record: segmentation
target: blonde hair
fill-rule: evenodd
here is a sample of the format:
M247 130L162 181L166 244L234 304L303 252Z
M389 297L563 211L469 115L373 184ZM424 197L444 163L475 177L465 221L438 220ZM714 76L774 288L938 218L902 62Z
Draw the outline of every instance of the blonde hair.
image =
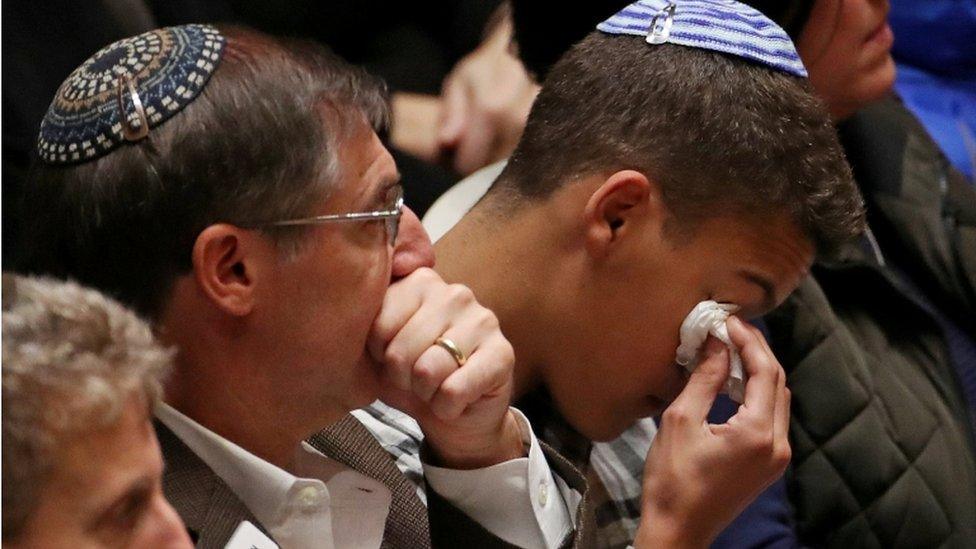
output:
M171 365L172 353L156 342L147 323L114 301L97 292L74 283L3 274L2 353L2 539L9 540L16 538L37 504L37 495L57 460L57 450L85 432L114 425L132 397L145 402L148 410L161 394L161 380Z

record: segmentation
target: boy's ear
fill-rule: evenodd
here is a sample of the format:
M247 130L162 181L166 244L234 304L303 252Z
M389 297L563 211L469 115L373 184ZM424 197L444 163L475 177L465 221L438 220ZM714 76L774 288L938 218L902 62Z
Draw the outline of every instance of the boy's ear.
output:
M659 231L663 226L665 210L664 210L659 186L640 172L632 170L623 170L611 174L591 194L583 211L586 247L591 256L595 258L605 258L621 240L637 233L637 229L645 223L656 225Z
M250 313L255 305L255 290L262 273L268 272L263 266L269 259L273 260L276 248L254 233L232 225L222 223L209 226L198 235L192 251L192 260L196 284L215 307L232 316L244 316Z

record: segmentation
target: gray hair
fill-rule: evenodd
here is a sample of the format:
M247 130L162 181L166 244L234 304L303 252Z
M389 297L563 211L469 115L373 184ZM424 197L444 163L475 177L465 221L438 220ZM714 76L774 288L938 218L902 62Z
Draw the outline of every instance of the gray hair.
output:
M38 494L53 467L57 466L57 450L85 431L113 426L133 397L145 402L148 410L161 394L161 381L172 361L172 353L156 342L148 325L134 314L101 294L73 283L3 274L2 352L2 537L6 542L18 536L37 504Z
M199 233L212 224L221 223L256 229L270 222L309 216L327 199L341 177L339 151L350 135L369 124L381 131L388 117L385 85L359 68L353 67L315 43L277 39L245 28L223 28L227 41L222 60L197 98L138 143L120 147L99 159L68 166L35 165L24 193L24 233L31 243L20 269L31 273L71 279L108 293L147 318L158 321L177 279L193 271L192 250ZM263 228L287 260L302 251L311 227Z

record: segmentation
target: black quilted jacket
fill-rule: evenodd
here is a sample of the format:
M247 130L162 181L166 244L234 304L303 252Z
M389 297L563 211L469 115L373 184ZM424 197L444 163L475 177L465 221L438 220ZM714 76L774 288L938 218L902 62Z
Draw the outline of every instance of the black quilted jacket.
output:
M880 264L868 246L848 248L839 260L815 264L813 274L787 302L767 318L773 346L787 371L793 398L791 435L795 458L786 478L801 540L806 545L836 547L976 547L976 445L964 398L938 324L912 300L902 278ZM951 169L915 119L892 98L864 110L840 127L841 138L868 207L869 222L887 265L895 265L968 332L976 335L976 191Z

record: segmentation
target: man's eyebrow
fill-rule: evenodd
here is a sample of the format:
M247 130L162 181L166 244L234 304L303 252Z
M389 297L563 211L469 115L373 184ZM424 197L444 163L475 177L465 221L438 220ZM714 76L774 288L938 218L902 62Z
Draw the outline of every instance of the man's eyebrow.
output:
M763 290L763 297L762 310L769 311L775 308L777 303L774 284L766 277L747 270L741 270L737 273L750 282L755 284Z
M394 175L388 177L384 177L381 181L381 186L384 188L388 188L396 185L400 183L402 176L401 172L397 171Z
M114 517L113 516L126 506L139 505L148 499L152 491L153 479L149 476L140 478L132 484L101 511L92 525L96 529L108 526Z
M395 174L387 176L381 177L368 193L369 199L371 201L382 200L390 189L400 183L401 179L401 174L398 170Z

